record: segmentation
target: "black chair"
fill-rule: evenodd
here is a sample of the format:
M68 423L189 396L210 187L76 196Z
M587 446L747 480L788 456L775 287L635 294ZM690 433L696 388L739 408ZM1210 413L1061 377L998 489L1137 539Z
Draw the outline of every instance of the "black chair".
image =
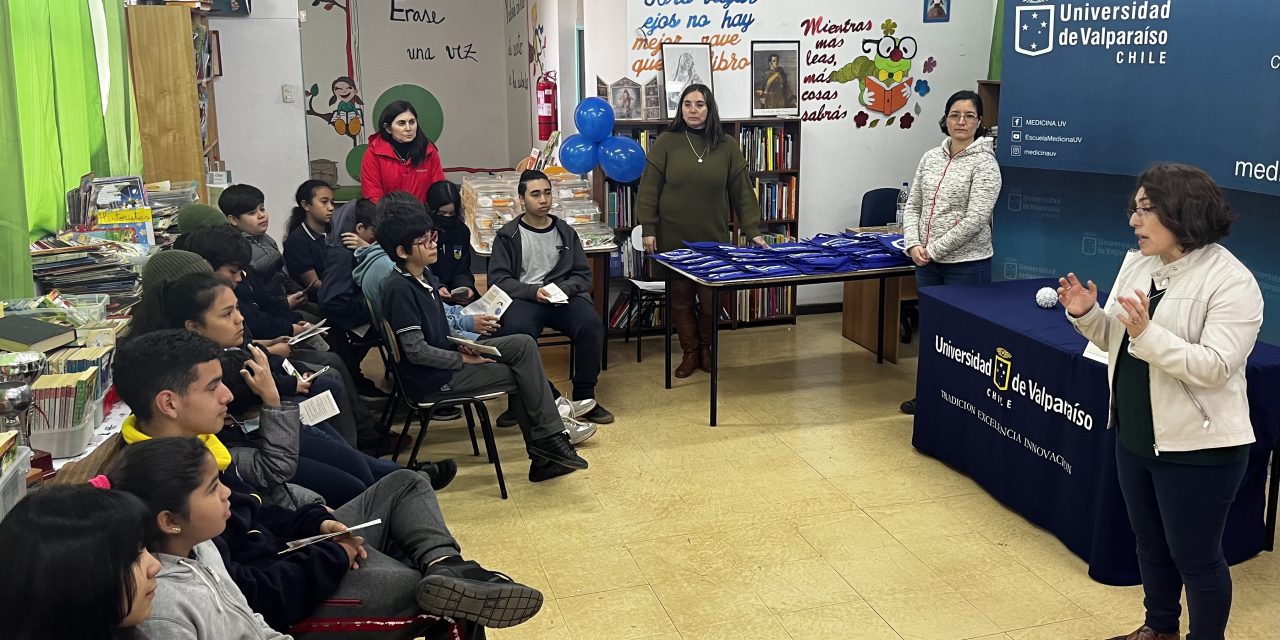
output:
M468 396L451 395L447 393L435 394L426 398L411 398L403 384L403 377L398 368L403 358L389 323L381 321L382 335L388 337L383 341L390 356L390 366L395 372L393 376L399 391L399 397L408 410L403 429L406 433L414 416L417 416L420 426L406 466L412 469L418 469L417 456L427 433L433 410L440 408L462 407L466 418L474 455L479 456L479 451L475 430L477 415L485 443L488 460L494 466L502 498L507 500L508 494L496 444L492 423L485 402L499 398L514 392L514 387L495 387L492 391ZM398 441L391 459L397 459L402 449Z
M666 282L643 279L643 273L641 278L627 278L630 285L630 300L626 315L626 323L624 331L624 343L629 340L633 326L639 323L635 328L637 342L636 349L636 363L642 362L642 336L644 328L643 319L647 309L659 314L664 307L666 296ZM642 241L641 226L633 227L631 235L631 249L643 256L644 251ZM657 326L663 326L660 321Z
M897 199L901 191L899 188L878 188L866 192L862 199L860 216L858 226L867 227L882 226L896 222L896 215Z

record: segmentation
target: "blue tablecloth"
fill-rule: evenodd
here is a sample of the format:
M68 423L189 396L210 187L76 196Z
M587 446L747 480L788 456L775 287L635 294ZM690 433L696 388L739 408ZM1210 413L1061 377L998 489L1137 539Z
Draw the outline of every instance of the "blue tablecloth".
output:
M929 287L919 291L921 339L913 446L972 477L995 498L1052 533L1089 564L1089 574L1097 581L1118 586L1140 583L1132 533L1116 477L1114 431L1106 428L1108 395L1105 365L1082 356L1087 341L1068 324L1060 306L1046 311L1035 305L1034 296L1039 287L1056 286L1055 280L1025 280L974 286ZM1238 564L1264 548L1264 496L1268 459L1280 436L1280 347L1259 343L1247 365L1251 418L1258 440L1251 449L1247 472L1228 520L1224 548L1228 562Z

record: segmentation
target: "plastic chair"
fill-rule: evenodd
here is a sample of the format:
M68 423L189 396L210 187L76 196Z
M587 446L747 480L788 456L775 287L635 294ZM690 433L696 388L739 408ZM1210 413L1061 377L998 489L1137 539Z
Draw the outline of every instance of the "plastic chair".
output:
M901 191L899 188L878 188L866 192L862 199L860 216L858 226L867 227L882 226L896 222L896 215L897 199Z
M646 309L659 310L664 307L666 295L666 281L653 281L628 278L631 288L631 302L626 313L626 323L624 331L624 343L629 340L633 325L641 320ZM644 251L642 233L642 227L637 226L632 229L631 236L631 242L632 250L642 255ZM642 362L642 342L643 326L636 326L636 333L637 344L636 349L636 363Z

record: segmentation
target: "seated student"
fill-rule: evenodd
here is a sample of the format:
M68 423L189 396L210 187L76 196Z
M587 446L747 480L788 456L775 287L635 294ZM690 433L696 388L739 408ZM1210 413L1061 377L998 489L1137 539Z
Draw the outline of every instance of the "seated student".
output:
M575 452L551 395L535 342L525 334L481 341L498 349L502 354L491 359L449 340L451 334L438 293L440 284L426 268L436 260L435 236L429 216L417 213L387 217L378 229L378 243L397 263L383 288L380 308L405 358L399 368L406 391L418 400L441 395L464 396L499 389L515 390L518 396L511 396L532 464L529 473L530 482L539 482L587 468L588 463ZM583 439L595 432L592 424Z
M144 547L151 518L141 500L123 492L105 492L83 483L75 486L39 487L17 503L0 523L0 566L4 566L4 578L0 580L0 627L6 640L119 640L136 637L131 630L151 614L160 563Z
M223 532L230 517L230 490L219 482L219 469L210 451L195 438L161 438L138 443L126 448L106 476L99 476L93 481L106 492L133 495L145 502L148 519L147 547L162 565L156 580L150 615L137 627L143 637L173 639L216 638L220 640L287 640L291 637L275 631L251 607L229 573L212 539ZM357 544L353 536L345 544Z
M499 287L514 300L504 316L500 336L525 334L537 339L547 325L569 336L574 346L573 397L575 401L595 399L595 391L602 360L604 329L590 299L591 277L590 265L577 234L570 225L550 213L553 197L553 186L543 172L528 169L521 174L518 190L525 212L497 232L488 269L489 285ZM613 423L615 417L597 401L593 409L581 416L583 420L601 424ZM555 284L568 298L568 303L551 304L546 286Z
M374 302L375 320L381 323L381 317L377 310L381 299L383 286L395 265L376 241L376 224L357 228L356 233L344 234L343 242L355 250L357 265L352 275L367 299ZM450 303L441 296L449 328L460 337L475 340L482 335L489 336L496 332L500 325L500 318L488 315L463 315L463 306ZM565 428L570 434L571 443L576 444L590 437L595 431L594 425L576 420L595 407L595 399L572 402L558 394L554 386L549 383ZM422 215L425 211L422 204L408 192L396 191L385 194L378 205L375 220L379 221L391 217L410 214ZM499 427L515 426L518 422L514 412L508 408L496 421ZM456 409L453 418L433 413L433 419L454 419L461 411ZM428 269L434 273L434 265Z
M466 224L461 220L462 208L461 197L458 185L448 181L439 181L428 187L426 202L427 210L439 231L438 261L431 267L431 271L442 283L441 296L454 304L466 304L477 296L475 278L472 269L473 252L470 242L470 232ZM458 289L468 289L462 296L453 296L449 293Z
M325 421L312 426L303 425L296 407L290 403L282 403L270 373L265 354L239 349L225 349L219 357L223 372L223 381L233 395L220 437L232 450L239 446L260 447L292 433L297 463L291 482L319 493L331 505L344 504L387 475L403 467L393 461L374 457L354 449ZM432 481L433 489L441 490L456 476L456 464L450 459L428 464L421 469Z
M332 188L325 181L312 179L302 182L295 194L296 205L292 210L286 228L287 237L284 243L284 258L288 274L293 280L307 290L310 297L314 299L316 287L320 286L323 271L326 236L334 209Z
M231 488L231 516L226 530L214 540L228 570L250 605L274 628L282 631L309 617L351 619L411 617L422 612L498 627L517 625L533 616L542 605L541 593L461 558L458 543L449 533L430 483L422 475L404 469L393 473L332 514L320 504L308 504L296 510L262 504L215 436L203 439L221 472L219 481ZM163 331L128 340L119 347L113 369L118 394L135 413L126 420L125 430L140 435L127 446L149 439L216 432L222 425L230 395L222 381L218 345L185 331ZM363 530L364 545L325 542L279 556L288 540L335 531L380 518L384 524ZM393 548L401 561L384 554Z
M140 279L141 296L139 303L130 310L129 335L139 335L167 327L167 321L164 316L161 291L166 283L174 281L185 275L193 273L211 273L212 269L206 261L198 255L187 251L172 249L153 254L143 266Z
M249 184L235 184L226 188L218 198L218 207L227 218L244 236L250 242L252 249L252 257L247 267L251 268L270 282L279 279L281 286L294 291L300 291L296 284L284 277L284 263L283 256L275 239L268 234L270 216L265 208L265 196L261 190Z
M216 273L231 281L246 325L254 336L261 339L273 339L281 337L292 337L306 328L303 318L291 309L290 302L279 288L272 294L257 271L248 267L252 257L252 244L234 227L225 224L199 231L186 237L185 249L202 257Z
M287 343L263 345L273 355L269 360L281 397L314 396L330 391L340 411L329 421L353 447L366 437L377 441L373 420L364 404L349 392L354 386L341 360L329 352L294 350ZM247 343L254 342L254 335L244 326L239 304L228 281L220 276L206 273L187 275L162 288L162 310L165 321L159 325L168 328L189 330L209 338L224 348L243 348ZM284 366L286 357L298 373L287 372ZM284 356L274 350L280 347L285 348ZM314 374L303 379L302 374Z

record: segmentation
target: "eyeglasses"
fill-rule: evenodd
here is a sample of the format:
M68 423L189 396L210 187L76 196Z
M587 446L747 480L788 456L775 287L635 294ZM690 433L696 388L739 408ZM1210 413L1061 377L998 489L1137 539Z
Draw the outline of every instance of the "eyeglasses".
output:
M1155 208L1150 206L1144 207L1132 207L1126 210L1130 217L1134 215L1135 213L1141 217L1146 217L1155 213Z
M438 232L433 231L426 235L413 240L412 244L422 246L428 246L437 244L438 236Z
M980 118L977 114L971 113L950 113L947 117L948 120L953 122L970 121L976 121Z

